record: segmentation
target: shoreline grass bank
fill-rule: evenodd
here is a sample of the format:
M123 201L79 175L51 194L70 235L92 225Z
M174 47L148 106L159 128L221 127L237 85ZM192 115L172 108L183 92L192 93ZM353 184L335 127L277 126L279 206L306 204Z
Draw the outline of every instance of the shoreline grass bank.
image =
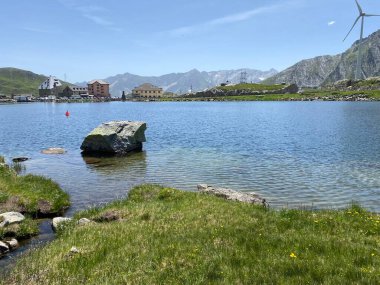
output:
M74 219L87 218L95 222L80 226L74 221L59 230L57 239L44 248L33 251L19 261L16 267L0 284L194 284L380 284L380 216L366 211L355 205L343 210L316 211L294 210L273 210L255 205L228 201L201 193L187 192L155 185L142 185L131 190L128 199L119 200L100 208L91 209L76 214Z
M6 164L4 158L0 156L0 214L8 212L18 212L25 215L26 219L20 223L16 223L0 227L0 241L7 237L14 237L18 239L26 239L38 234L38 221L32 219L35 218L59 215L70 205L69 195L62 190L58 184L47 178L41 176L31 175L19 176L14 169L21 166L19 165L12 167Z
M201 97L183 97L163 98L158 101L170 102L171 101L180 101L178 102L187 101L380 101L380 90L349 91L342 91L320 90L310 89L312 90L305 90L304 92L295 94L276 94L254 95L256 94L249 95L223 96Z

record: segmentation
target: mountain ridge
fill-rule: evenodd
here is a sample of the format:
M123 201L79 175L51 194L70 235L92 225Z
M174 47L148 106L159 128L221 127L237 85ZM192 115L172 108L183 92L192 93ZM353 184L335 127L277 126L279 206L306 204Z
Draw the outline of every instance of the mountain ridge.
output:
M301 87L317 87L326 85L344 79L354 79L355 74L357 53L358 53L359 42L357 39L348 50L336 55L329 55L319 56L309 59L302 60L291 66L290 67L263 81L266 84L278 84L283 82L290 83L294 83ZM380 76L380 29L364 39L362 43L363 47L362 74L364 78Z
M165 92L182 93L186 93L190 91L200 91L219 85L224 82L228 81L232 83L238 83L242 72L247 72L247 82L251 82L256 83L277 73L278 71L274 69L271 69L267 71L262 71L254 69L244 68L240 69L213 71L200 71L196 69L193 69L187 72L171 73L158 76L142 76L129 73L119 74L103 79L110 83L110 89L112 96L121 96L122 91L131 92L133 88L145 83L150 83L163 88ZM83 85L83 82L78 84Z

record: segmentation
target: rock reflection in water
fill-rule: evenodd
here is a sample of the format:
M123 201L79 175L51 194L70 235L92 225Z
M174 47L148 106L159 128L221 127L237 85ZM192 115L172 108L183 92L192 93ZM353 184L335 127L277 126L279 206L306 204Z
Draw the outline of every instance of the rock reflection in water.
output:
M129 177L139 177L141 178L146 176L147 163L146 160L147 156L146 152L134 152L124 156L87 156L83 155L82 158L89 170L95 170L98 174L107 175L122 175L128 171Z

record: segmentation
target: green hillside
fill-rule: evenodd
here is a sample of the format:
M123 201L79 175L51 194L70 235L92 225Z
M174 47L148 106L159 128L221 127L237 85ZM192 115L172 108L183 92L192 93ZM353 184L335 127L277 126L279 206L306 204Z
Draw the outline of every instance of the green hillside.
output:
M38 95L38 88L40 84L46 80L47 76L43 75L39 75L32 72L15 68L0 68L0 94L7 95L7 96L23 94L32 94L36 96ZM61 81L62 85L69 85L71 84Z
M38 87L45 79L46 81L46 76L36 74L32 72L19 69L15 68L0 68L0 94L3 94L9 96L13 94L29 94L38 95Z

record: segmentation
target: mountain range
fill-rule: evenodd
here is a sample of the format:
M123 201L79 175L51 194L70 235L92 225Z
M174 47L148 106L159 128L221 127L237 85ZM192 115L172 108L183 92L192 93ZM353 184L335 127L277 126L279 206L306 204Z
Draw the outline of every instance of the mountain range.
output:
M343 53L333 56L327 55L301 61L281 72L263 81L264 84L278 84L283 82L290 83L295 83L299 86L304 87L316 87L326 85L344 79L354 79L355 76L356 62L358 52L359 42L358 40L348 50ZM363 54L362 65L362 77L365 78L377 76L380 76L380 30L379 30L363 40L362 47Z
M133 88L145 83L149 83L163 88L167 92L171 92L180 94L188 92L191 90L195 92L219 85L224 82L239 83L241 78L241 74L245 72L247 82L251 82L256 83L261 81L274 75L278 72L274 69L263 71L252 69L224 70L220 71L202 72L194 69L184 73L172 73L160 76L141 76L128 73L118 75L106 78L104 80L110 83L110 91L112 95L117 97L121 96L122 91L131 92ZM82 86L87 83L83 82L77 84Z
M294 83L301 87L316 87L326 85L344 79L354 79L359 43L357 40L347 51L337 55L327 55L301 61L279 73L274 69L263 71L252 69L224 70L220 71L202 72L195 69L182 73L173 73L160 76L141 76L128 73L113 76L103 79L110 83L110 90L113 96L119 97L123 91L129 92L135 87L144 83L150 83L162 87L166 92L185 93L189 91L201 91L208 88L216 86L224 82L239 83L242 72L246 72L246 78L247 82L261 82L267 84ZM0 68L0 93L5 95L26 93L37 94L38 85L46 79L46 75L39 75L32 72L14 68ZM369 77L380 76L380 30L363 39L363 56L362 65L363 77ZM76 85L86 85L87 81Z

